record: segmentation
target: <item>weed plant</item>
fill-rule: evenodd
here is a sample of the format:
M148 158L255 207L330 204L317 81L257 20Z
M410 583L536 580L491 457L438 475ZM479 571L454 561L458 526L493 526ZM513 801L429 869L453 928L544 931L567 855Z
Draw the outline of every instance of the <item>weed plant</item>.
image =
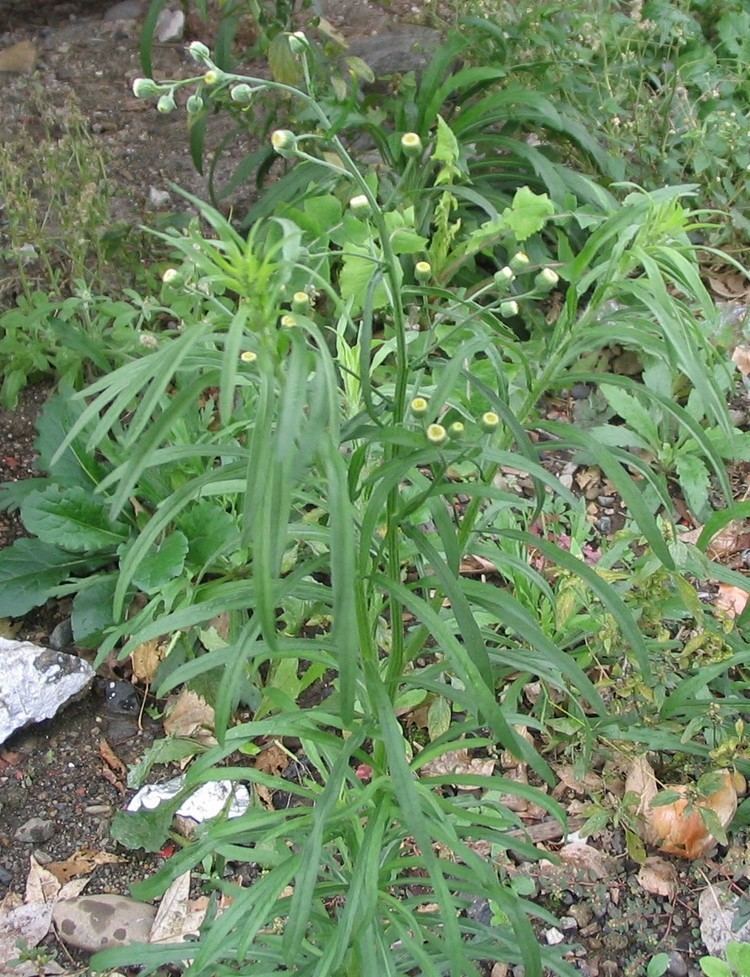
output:
M134 894L153 899L184 871L195 871L212 897L208 920L194 943L112 949L93 958L96 969L139 964L146 974L177 963L192 977L236 974L477 975L487 962L523 963L527 975L574 972L561 950L538 945L530 917L551 921L501 867L507 851L536 857L507 801L523 796L561 820L564 813L544 788L554 782L550 750L565 749L586 763L600 743L637 743L741 764L746 745L736 719L745 693L750 652L742 635L697 599L698 580L721 580L744 588L744 579L704 555L713 534L745 510L733 504L724 463L738 438L725 411L730 375L712 341L718 314L702 284L691 237L703 224L684 187L650 193L628 186L623 201L511 134L513 102L479 94L448 120L439 112L448 94L484 85L484 73L452 75L441 59L420 92L414 126L375 136L382 162L370 168L356 162L315 89L306 37L285 38L306 82L301 87L224 72L203 44L190 45L202 73L176 83L138 79L134 90L171 112L185 88L191 113L215 98L248 107L265 89L295 99L306 127L274 131L272 150L293 167L258 205L249 230L239 230L214 208L193 199L199 217L185 232L166 235L175 260L164 274L160 304L173 312L149 351L63 399L43 419L40 444L45 479L4 489L34 535L0 554L3 598L32 604L73 593L75 639L124 658L149 641L162 647L157 694L188 683L214 705L217 741L190 765L183 796L205 781L226 777L292 796L284 809L264 806L260 789L246 815L206 824ZM555 457L599 466L622 499L628 524L612 549L594 536L580 502L553 473ZM703 467L687 499L707 525L696 546L677 539L670 478L690 479L674 458L651 464L651 436L636 406ZM587 430L547 419L544 398L576 381L592 384L613 413ZM112 831L122 844L157 851L170 831L172 805L149 813L118 813ZM263 771L251 760L264 741L291 743L304 763L296 783ZM598 372L595 365L615 337L642 365L636 380ZM527 765L534 787L478 768L503 749ZM188 741L159 740L132 778L141 780L153 765L197 752ZM420 707L427 712L426 734L413 736L401 717ZM231 878L237 862L255 865L259 877L246 888ZM500 129L484 139L478 119L494 104ZM549 101L528 99L529 110L555 120ZM469 576L466 561L479 557L489 569L484 577ZM686 628L700 637L680 662ZM613 674L614 690L592 683L602 671Z

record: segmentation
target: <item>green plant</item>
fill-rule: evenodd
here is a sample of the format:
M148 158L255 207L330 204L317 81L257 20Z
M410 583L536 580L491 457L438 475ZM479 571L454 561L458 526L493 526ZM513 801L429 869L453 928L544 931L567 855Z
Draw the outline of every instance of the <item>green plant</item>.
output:
M533 858L535 850L508 830L517 823L502 797L518 793L562 817L549 795L493 773L496 750L511 751L544 783L554 779L541 746L553 723L566 719L589 748L596 737L654 741L653 727L609 710L591 679L587 647L595 619L562 604L564 582L604 609L611 650L650 686L652 645L616 576L625 545L601 569L582 558L591 537L579 501L545 465L551 447L599 465L620 492L645 586L663 568L677 592L685 568L718 574L700 549L675 546L672 503L646 461L544 418L544 397L576 376L601 380L581 359L611 343L610 303L618 302L618 340L696 386L708 422L733 437L703 324L716 314L697 275L683 188L663 194L631 193L622 204L583 181L584 202L500 175L494 191L488 167L479 188L458 189L463 146L445 119L419 134L424 164L412 196L398 187L416 143L412 137L386 173L358 166L319 101L303 88L222 72L204 45L192 44L202 74L180 82L136 81L135 91L172 102L179 86L222 90L238 103L258 88L293 96L317 122L310 133L274 132L275 152L326 173L297 200L240 232L215 209L194 200L202 221L167 237L176 259L165 273L162 299L182 325L159 336L159 348L114 370L74 397L58 449L43 456L53 482L5 492L47 533L75 523L80 534L106 526L118 538L83 558L102 562L65 571L55 584L95 608L100 661L112 651L125 658L146 641L162 639L169 649L155 682L161 695L183 683L197 685L214 706L218 744L202 753L187 773L185 794L204 781L226 776L292 794L283 810L266 810L257 796L246 816L208 824L136 892L152 899L180 874L199 865L212 900L209 920L195 943L110 950L94 958L95 967L186 963L191 976L242 973L477 975L487 961L523 962L527 975L573 972L559 952L540 946L527 915L548 919L509 879L498 855L512 847ZM123 844L157 849L170 829L171 809L118 816L112 829ZM297 784L261 771L248 760L268 736L296 744L304 770ZM674 407L675 422L693 432L728 500L732 497L720 459L699 425ZM398 713L418 705L428 709L427 738L410 737ZM67 462L74 482L91 466L94 495L57 487ZM472 579L462 567L476 552L493 563L490 579ZM257 864L260 879L245 889L230 878L237 862ZM465 224L453 227L447 195L472 200ZM529 715L522 692L532 679L540 682L543 709ZM490 900L496 923L487 927L471 910L476 900ZM545 530L554 519L570 531L568 544ZM670 731L656 745L680 750L680 738ZM301 692L320 694L315 708L301 708ZM147 763L180 748L166 740ZM748 654L739 634L733 634L740 666ZM246 723L233 721L240 704L254 713ZM307 150L323 140L327 151L314 158ZM13 565L0 556L9 590ZM296 37L304 76L307 47Z
M750 973L750 945L745 943L729 942L725 950L726 960L713 956L703 956L699 962L702 972L708 977L748 977Z

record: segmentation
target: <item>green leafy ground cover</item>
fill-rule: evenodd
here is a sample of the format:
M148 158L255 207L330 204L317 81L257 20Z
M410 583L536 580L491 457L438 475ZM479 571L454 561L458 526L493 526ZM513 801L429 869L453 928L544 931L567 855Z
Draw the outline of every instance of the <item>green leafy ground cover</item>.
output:
M641 170L582 120L582 90L598 73L574 47L568 68L581 85L564 100L552 96L565 65L549 58L536 74L507 70L513 25L475 21L439 51L425 73L373 107L353 78L344 92L322 86L319 56L304 35L277 34L286 51L275 80L227 72L202 43L191 44L197 74L177 81L138 80L135 94L155 99L159 111L187 111L195 127L208 111L231 111L247 126L271 99L284 104L285 121L253 161L263 193L239 221L195 198L189 226L157 234L170 257L147 317L120 322L141 336L88 384L73 370L39 421L40 478L5 486L3 504L18 507L29 536L0 553L0 614L18 615L54 597L72 595L75 641L124 660L150 643L158 652L157 697L186 684L213 705L217 743L205 750L174 736L158 742L131 785L151 766L197 751L184 788L225 776L293 797L281 811L256 802L245 817L208 824L137 891L152 899L189 868L200 874L214 902L198 942L106 951L95 966L184 964L189 974L480 974L494 962L523 963L527 975L576 972L561 949L540 946L531 919L554 922L507 869L507 856L538 857L509 801L525 799L562 821L566 813L550 793L561 758L583 772L651 749L673 773L749 770L744 717L749 655L746 611L731 615L711 599L717 593L747 594L746 575L717 556L717 540L736 534L749 509L729 474L750 457L750 443L727 409L742 383L730 358L724 319L701 275L706 240L727 239L729 225L705 211L714 185L682 183L702 175L676 142L667 147L681 174ZM565 463L599 474L621 509L623 524L613 535L591 525L585 499L559 473ZM157 851L170 831L171 810L117 817L112 830L120 843ZM282 741L305 761L305 774L292 784L253 762L270 740ZM634 806L592 805L584 834L618 819L628 827L629 857L641 859ZM630 11L643 85L648 82L653 30ZM246 889L224 878L224 865L239 860L258 867L258 880ZM578 384L587 404L573 417L549 409ZM498 773L503 750L528 768L531 785ZM546 44L568 15L553 8L535 42ZM614 13L599 58L628 36ZM609 354L615 344L635 368L618 373ZM468 911L479 898L491 902L489 923ZM616 103L623 116L636 85L633 74Z

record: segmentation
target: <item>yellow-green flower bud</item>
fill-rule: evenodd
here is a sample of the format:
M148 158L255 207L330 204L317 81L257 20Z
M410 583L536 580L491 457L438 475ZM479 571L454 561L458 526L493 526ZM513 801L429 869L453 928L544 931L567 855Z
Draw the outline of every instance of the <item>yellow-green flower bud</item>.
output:
M447 438L447 433L445 428L441 424L433 423L428 426L426 430L427 439L433 444L438 445L443 444Z
M512 269L506 265L495 273L493 277L495 283L499 291L505 292L516 277Z
M299 291L294 293L291 304L292 312L302 315L307 315L310 311L311 307L311 303L309 295L303 291Z
M198 94L193 94L187 99L186 106L187 113L193 115L199 113L204 107L204 99Z
M420 136L414 132L407 132L401 136L401 146L405 155L411 157L416 157L421 154L423 147Z
M510 300L501 303L500 308L500 315L504 318L511 318L517 316L519 311L518 303L514 300Z
M426 283L432 278L432 269L430 263L426 261L418 261L415 265L415 277L418 283Z
M549 291L556 286L559 281L559 277L553 269L549 268L544 268L536 275L534 280L536 288L545 292Z
M232 101L245 105L250 104L254 91L249 84L242 83L232 87L230 94Z
M460 421L455 421L449 425L448 434L451 439L460 439L465 434L465 425Z
M367 195L361 194L350 199L349 204L350 209L356 216L361 217L369 215L371 211L371 207Z
M216 85L220 80L222 73L217 70L218 69L210 68L203 76L203 83L208 87Z
M291 314L283 314L280 320L280 323L283 328L292 328L297 326L297 320L295 316Z
M152 79L139 77L134 80L132 86L133 93L136 98L146 98L154 96L158 94L162 91L162 87Z
M410 404L410 409L413 414L418 417L424 416L427 412L429 405L427 399L420 396L413 399Z
M309 42L303 31L297 31L289 35L288 41L290 50L296 55L300 55L309 49Z
M180 272L174 268L167 268L162 275L162 281L164 284L173 286L179 284L181 277Z
M255 362L257 359L257 355L254 351L246 350L241 353L240 358L242 362L250 364Z
M513 272L517 273L525 271L528 267L530 263L529 257L523 252L518 251L510 260L509 265Z
M160 96L157 102L157 110L162 113L167 114L173 111L176 107L176 103L173 95L170 93Z
M272 133L271 138L272 146L276 153L285 158L291 157L296 149L296 136L290 130L284 129L277 129Z
M210 64L210 50L206 45L198 41L193 41L188 47L188 51L193 59L197 62L203 64Z
M488 432L492 432L496 430L500 421L499 417L494 411L488 411L483 414L480 419L480 424L484 431Z

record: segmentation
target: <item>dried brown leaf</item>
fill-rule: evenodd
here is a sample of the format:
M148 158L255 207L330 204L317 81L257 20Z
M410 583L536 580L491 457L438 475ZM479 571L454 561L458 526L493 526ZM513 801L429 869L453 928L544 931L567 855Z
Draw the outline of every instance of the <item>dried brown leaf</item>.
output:
M613 872L613 860L608 856L592 846L584 842L570 842L562 847L558 853L561 860L566 864L585 874L592 881L599 881L609 878Z
M109 768L116 773L125 776L127 773L127 767L114 751L105 738L101 737L99 744L99 751L100 755Z
M167 704L166 714L163 725L167 735L198 738L204 742L216 743L213 736L214 722L214 710L201 696L187 688L183 688L178 695Z
M658 856L652 856L647 858L640 867L637 878L638 882L644 890L652 894L668 898L673 900L677 891L677 871L674 864Z
M109 852L82 849L76 852L71 856L63 861L50 862L45 868L51 873L63 884L74 878L92 873L99 865L119 863L125 861L122 857Z
M722 610L730 617L735 617L740 615L744 611L749 595L746 589L732 585L721 583L718 586L718 592L715 605L718 609Z
M134 679L149 684L153 682L156 673L165 655L169 643L158 638L144 642L136 647L131 654L131 662Z
M424 764L420 769L420 773L424 776L470 775L491 776L494 771L496 762L494 758L478 757L470 757L468 749L460 749L447 752ZM469 785L459 785L459 789L471 790L477 789Z

